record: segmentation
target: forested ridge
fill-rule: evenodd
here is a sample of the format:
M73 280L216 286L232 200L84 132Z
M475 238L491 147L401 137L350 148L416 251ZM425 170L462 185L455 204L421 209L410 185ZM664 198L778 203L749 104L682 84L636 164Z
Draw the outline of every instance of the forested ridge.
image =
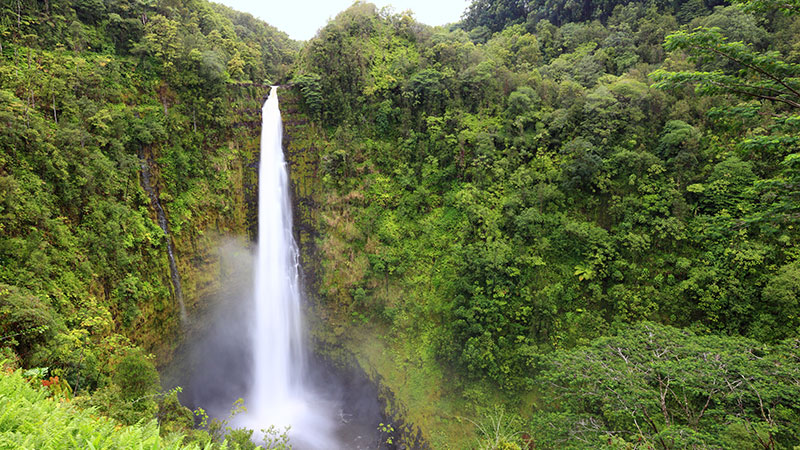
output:
M800 5L795 0L675 1L474 0L459 23L438 28L420 24L410 15L356 1L303 45L248 15L202 0L0 0L0 364L6 372L0 382L0 443L43 447L48 438L30 427L40 414L61 418L52 435L68 445L251 446L249 430L233 430L179 405L176 391L161 392L154 363L168 359L182 329L166 251L172 241L190 310L215 286L214 248L222 235L245 236L250 227L247 209L259 86L288 82L286 98L299 97L301 119L287 125L291 166L300 213L315 346L335 358L343 348L395 395L396 406L432 448L793 448L800 444L800 264L797 246L800 215L798 136L800 95ZM165 212L170 234L160 228L151 190ZM405 438L384 426L390 446Z
M0 424L0 446L33 448L100 447L126 448L141 444L149 448L195 443L204 447L223 440L226 425L216 420L202 431L192 429L202 419L178 403L175 391L162 392L154 365L167 362L189 323L181 323L179 301L191 311L219 286L220 269L215 249L226 235L247 239L246 185L259 131L240 125L258 119L264 86L283 79L299 45L276 29L248 15L206 1L96 0L35 2L8 0L0 2L0 367L32 369L21 373L53 398L73 397L70 404L86 411L70 419L71 405L55 409L38 394L9 393ZM31 424L43 423L34 411L63 418L64 423L30 437ZM182 296L172 281L167 245L174 243L177 276L182 282ZM169 235L159 225L158 208L163 212ZM160 439L158 433L187 435ZM95 422L100 414L113 420ZM244 434L237 439L243 445L249 440ZM119 429L143 421L139 427Z
M798 444L798 304L800 265L797 260L798 190L798 6L793 2L647 2L485 1L473 1L461 23L448 28L423 26L410 17L360 2L339 15L303 48L292 80L304 96L306 110L319 123L321 185L318 206L319 288L329 313L331 340L348 339L366 365L378 368L434 448L476 445L463 430L472 428L485 448L636 447L791 448Z

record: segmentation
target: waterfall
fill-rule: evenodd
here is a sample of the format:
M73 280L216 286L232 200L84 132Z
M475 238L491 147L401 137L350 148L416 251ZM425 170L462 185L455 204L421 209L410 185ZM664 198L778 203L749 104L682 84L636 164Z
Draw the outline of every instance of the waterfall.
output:
M277 87L273 87L262 109L262 126L258 200L258 236L254 280L254 307L251 335L253 351L253 379L250 391L245 403L247 411L237 422L255 430L256 434L272 425L282 429L287 426L291 427L289 435L296 448L333 448L337 446L331 435L334 424L305 382L305 361L299 281L299 253L293 237L292 210L288 172L282 146L282 124L278 102Z

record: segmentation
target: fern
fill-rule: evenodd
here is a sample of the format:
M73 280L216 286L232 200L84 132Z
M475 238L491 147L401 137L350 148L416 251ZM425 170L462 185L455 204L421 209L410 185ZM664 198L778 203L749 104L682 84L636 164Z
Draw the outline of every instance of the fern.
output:
M28 384L19 370L12 373L0 375L0 449L10 448L21 449L50 449L79 448L96 449L121 448L156 449L198 449L198 445L182 446L183 435L172 435L161 438L156 420L131 426L123 426L111 419L99 416L94 409L79 410L68 403L57 401L47 397L47 393Z

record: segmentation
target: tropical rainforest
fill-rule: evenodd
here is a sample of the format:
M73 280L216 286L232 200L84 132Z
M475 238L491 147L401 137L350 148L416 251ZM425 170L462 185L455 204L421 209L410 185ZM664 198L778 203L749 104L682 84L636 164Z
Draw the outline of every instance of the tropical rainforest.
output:
M792 449L800 445L800 2L796 0L600 0L473 0L459 23L434 28L417 22L412 15L358 1L301 44L251 16L202 0L0 0L0 362L0 446L32 448L158 446L250 447L249 433L180 406L177 390L162 391L156 367L166 363L181 337L183 306L191 314L216 287L214 249L225 236L250 239L253 130L262 85L279 84L298 107L287 112L286 139L307 281L311 335L315 350L334 359L346 353L393 395L391 406L430 448L679 448ZM398 432L384 443L402 448L407 437Z

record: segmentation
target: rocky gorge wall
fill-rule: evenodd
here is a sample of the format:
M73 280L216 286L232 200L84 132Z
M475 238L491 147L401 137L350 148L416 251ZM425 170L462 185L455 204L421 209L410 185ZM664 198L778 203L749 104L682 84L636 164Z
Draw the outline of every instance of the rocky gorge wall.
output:
M261 106L269 92L269 86L249 83L229 84L226 109L233 114L231 127L218 134L218 138L203 143L203 152L214 160L214 169L225 182L224 204L206 205L202 203L203 190L199 195L201 202L187 211L174 199L174 194L165 181L159 162L164 150L157 145L144 150L144 158L149 163L150 183L162 206L169 224L179 279L188 319L187 324L181 325L179 306L173 289L169 303L154 309L144 304L141 325L131 332L133 340L156 354L159 365L169 363L175 349L186 334L184 327L203 326L192 322L220 291L223 274L220 251L227 240L236 240L243 246L249 246L257 232L258 170L261 124ZM165 252L162 263L164 277L170 277L169 261ZM151 204L150 211L152 220L157 223L158 219L155 207ZM201 189L215 189L202 185Z
M144 326L134 332L136 341L157 355L159 364L166 367L183 341L203 338L205 329L211 326L208 314L219 300L226 272L231 270L221 253L227 239L234 239L240 248L250 247L257 237L258 195L258 173L260 152L261 108L271 87L247 83L229 86L229 109L234 113L233 124L222 141L208 144L216 147L217 170L226 174L229 186L225 208L206 208L187 218L171 196L159 166L160 148L148 149L151 182L169 221L188 320L186 327L181 327L179 309L174 297L167 307L144 317ZM318 364L355 383L369 383L374 387L383 410L382 421L391 425L392 432L382 431L382 442L389 448L427 448L423 432L408 419L412 416L405 401L396 394L398 387L388 382L370 351L364 350L360 344L364 336L348 336L349 332L357 331L357 325L343 321L329 297L321 289L320 278L323 270L323 258L318 247L323 227L322 207L326 193L321 175L322 156L328 141L323 130L304 113L299 91L291 86L280 86L278 92L284 127L284 148L291 180L295 238L299 247L302 267L301 280L306 296L306 314L312 349ZM163 260L163 276L169 279L169 263L165 254ZM158 221L155 209L151 208L152 221Z

